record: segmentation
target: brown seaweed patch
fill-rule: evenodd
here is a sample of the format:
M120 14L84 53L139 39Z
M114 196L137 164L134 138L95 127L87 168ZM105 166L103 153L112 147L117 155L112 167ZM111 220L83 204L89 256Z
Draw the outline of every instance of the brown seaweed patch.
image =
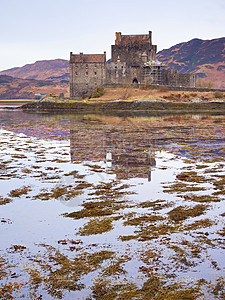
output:
M224 195L225 193L225 176L223 175L219 175L215 176L220 178L220 180L216 180L213 182L213 186L214 185L216 189L219 189L219 191L214 193L215 194L219 194Z
M76 212L73 212L68 214L64 214L64 216L69 217L76 219L78 219L88 217L97 217L111 215L118 211L119 210L125 207L124 201L122 201L102 200L104 201L91 201L83 203L84 204L81 205L85 207L81 210Z
M134 235L121 236L118 238L122 241L128 241L133 239L137 239L139 241L146 241L159 238L161 236L168 235L179 231L179 227L176 225L161 224L157 225L151 225L153 224L145 226L144 225L142 226L137 230L136 230Z
M225 299L225 281L224 277L221 277L216 280L216 283L212 290L212 293L220 299Z
M216 221L213 221L207 218L206 219L198 220L190 224L184 226L184 230L195 230L197 229L211 227L213 225L217 224Z
M209 195L202 195L188 194L189 195L185 195L184 198L185 200L197 202L201 203L204 202L202 203L211 202L221 202L219 201L223 200L218 197L213 196Z
M180 206L175 208L169 212L168 213L169 216L171 220L178 222L186 219L192 217L196 217L202 215L207 208L209 206L205 205L199 204L191 208L186 206Z
M198 299L201 294L199 286L190 287L183 283L175 283L168 285L166 282L165 278L161 278L153 273L154 274L149 274L149 278L144 282L141 288L138 288L135 284L130 282L124 283L116 282L108 279L100 278L96 279L93 286L91 287L92 291L92 295L94 299L102 300L123 299L142 299L147 300L151 299L158 300L194 300Z
M112 261L109 266L105 267L102 272L102 276L111 276L116 275L125 274L126 272L122 266L121 265L124 261L123 259L119 259L115 261Z
M19 291L24 284L22 283L10 282L9 282L2 284L0 287L0 299L5 300L11 300L15 299L14 294Z
M11 158L16 159L23 159L28 157L22 154L15 154L11 156L13 157Z
M192 300L201 299L198 297L202 294L199 288L200 287L186 287L185 284L176 284L175 282L175 284L167 286L160 290L154 300Z
M52 160L52 162L59 163L68 163L71 161L67 160L57 159L59 158Z
M218 234L224 237L225 235L225 226L219 231L217 231L217 235Z
M22 173L29 174L31 173L31 170L30 170L26 168L25 168L21 170Z
M5 276L6 278L7 274L6 270L8 269L9 265L8 261L4 258L1 256L0 257L0 280L2 280Z
M167 187L164 187L164 188L163 192L170 193L183 193L188 192L201 191L205 191L206 189L207 188L198 186L190 185L186 184L188 183L176 182L175 183Z
M139 217L133 218L128 218L128 221L127 219L124 223L123 222L124 226L130 225L132 226L145 225L146 223L150 223L164 220L164 217L163 217L159 215L144 215Z
M108 208L104 209L96 207L93 209L82 209L81 211L73 212L68 214L64 214L65 217L71 217L69 218L79 219L87 217L96 217L105 216L113 214L113 210Z
M114 199L119 198L125 195L132 194L134 193L126 190L124 192L123 190L128 188L130 186L126 184L120 185L119 186L119 182L115 181L113 181L108 183L102 182L95 187L95 191L91 193L88 194L91 196L96 196L100 198L101 199L110 199L108 198Z
M34 195L34 199L46 200L53 199L57 199L62 197L66 200L70 200L72 198L82 194L84 189L86 189L92 186L93 185L86 182L80 182L76 187L70 186L58 186L54 188L53 187L50 191L44 190L42 190L42 192L35 196Z
M0 205L5 205L13 201L11 200L13 199L7 198L3 198L5 197L0 196Z
M20 196L25 195L32 190L30 186L23 186L23 187L13 190L8 194L10 197L22 197Z
M197 172L193 171L189 172L184 172L177 175L176 178L182 181L191 182L199 183L203 183L207 181L208 181L205 177L197 174Z
M106 260L110 259L114 256L114 252L105 250L92 253L84 253L74 258L70 259L66 256L58 251L56 251L50 247L48 251L46 257L37 261L40 267L41 267L41 271L35 269L27 270L30 275L30 283L33 288L36 288L42 283L47 291L52 297L60 299L64 298L64 291L73 291L80 290L86 286L83 285L78 283L78 282L82 276L94 271Z
M112 230L113 228L112 223L114 220L114 218L107 217L103 219L96 218L91 220L80 229L78 233L82 236L90 235L101 234Z
M20 252L25 250L27 248L25 246L21 245L13 245L9 248L10 252Z
M172 204L167 202L164 200L158 200L154 201L146 201L139 204L140 207L145 208L152 208L154 210L159 210L170 207Z

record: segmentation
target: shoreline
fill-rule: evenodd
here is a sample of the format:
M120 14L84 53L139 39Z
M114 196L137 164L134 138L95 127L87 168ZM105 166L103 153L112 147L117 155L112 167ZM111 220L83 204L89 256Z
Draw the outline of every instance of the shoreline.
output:
M190 102L170 102L136 101L113 101L109 102L92 102L88 103L82 102L67 103L37 102L27 103L16 109L21 109L26 112L61 112L94 113L98 113L100 112L110 114L132 112L146 113L150 114L167 113L167 114L176 113L182 114L183 113L206 113L225 114L225 102L216 101L212 102L202 102L198 103Z

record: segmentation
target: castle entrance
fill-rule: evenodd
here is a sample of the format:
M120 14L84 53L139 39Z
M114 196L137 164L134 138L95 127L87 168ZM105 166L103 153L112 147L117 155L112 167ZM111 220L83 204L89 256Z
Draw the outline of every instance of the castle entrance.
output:
M133 84L138 84L138 81L136 77L133 79Z

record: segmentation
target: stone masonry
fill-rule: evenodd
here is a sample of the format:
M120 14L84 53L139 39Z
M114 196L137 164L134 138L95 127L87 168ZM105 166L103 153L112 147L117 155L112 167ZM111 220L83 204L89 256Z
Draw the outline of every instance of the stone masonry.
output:
M181 74L176 70L167 68L156 59L157 46L152 44L152 33L150 30L149 33L144 35L122 35L121 32L116 32L116 36L115 45L111 45L111 59L106 63L106 52L103 54L76 54L70 53L70 97L73 99L80 98L93 92L98 87L121 85L129 86L132 85L164 85L182 87L196 87L196 74Z

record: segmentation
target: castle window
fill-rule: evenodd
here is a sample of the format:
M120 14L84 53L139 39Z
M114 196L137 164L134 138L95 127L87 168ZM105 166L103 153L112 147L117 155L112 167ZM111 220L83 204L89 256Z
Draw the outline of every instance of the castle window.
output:
M94 65L95 69L97 66L95 63Z
M117 66L115 66L115 69L117 69Z
M78 74L76 71L75 73L76 77Z
M97 72L94 72L95 75L97 75Z
M86 68L88 68L88 64L86 64Z
M86 72L86 75L88 75L88 72Z
M78 66L78 64L75 64L76 69Z

